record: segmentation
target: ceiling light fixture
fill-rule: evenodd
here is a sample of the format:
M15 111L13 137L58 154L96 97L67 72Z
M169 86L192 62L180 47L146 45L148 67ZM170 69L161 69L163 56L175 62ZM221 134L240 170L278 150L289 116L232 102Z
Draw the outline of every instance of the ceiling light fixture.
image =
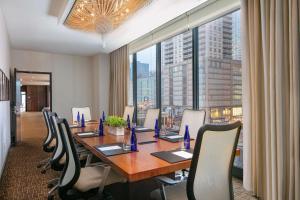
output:
M73 6L69 13L64 22L65 25L73 29L81 30L91 32L96 32L100 34L103 34L108 32L119 26L122 23L131 15L141 8L149 4L153 0L75 0Z

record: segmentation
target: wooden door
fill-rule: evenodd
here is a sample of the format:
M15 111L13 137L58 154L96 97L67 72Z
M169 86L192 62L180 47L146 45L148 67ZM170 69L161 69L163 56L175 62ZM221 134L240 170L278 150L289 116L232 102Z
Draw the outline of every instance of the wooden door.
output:
M44 107L48 107L48 91L47 86L32 85L28 86L30 85L26 86L26 111L29 112L41 112Z

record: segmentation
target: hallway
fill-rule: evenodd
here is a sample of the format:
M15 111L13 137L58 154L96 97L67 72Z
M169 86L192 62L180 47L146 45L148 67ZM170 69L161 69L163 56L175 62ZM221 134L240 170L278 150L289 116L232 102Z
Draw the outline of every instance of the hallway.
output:
M47 185L47 181L59 175L49 170L46 174L42 175L37 167L38 162L43 159L47 158L48 155L42 151L41 145L46 133L46 129L42 113L25 113L21 115L22 125L22 142L15 147L11 148L8 155L6 164L5 166L0 184L0 200L12 200L47 199L47 194L48 190Z
M21 137L23 141L27 141L31 139L35 140L36 139L41 139L43 140L46 136L47 132L45 123L42 112L25 112L21 113Z

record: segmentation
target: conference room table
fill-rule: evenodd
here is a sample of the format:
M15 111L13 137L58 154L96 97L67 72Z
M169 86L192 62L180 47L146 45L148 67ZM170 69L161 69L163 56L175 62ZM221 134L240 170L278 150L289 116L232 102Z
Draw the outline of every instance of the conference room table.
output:
M108 133L107 127L104 128L104 136L88 137L80 137L75 133L83 132L96 131L99 125L98 122L87 123L85 128L72 128L71 130L76 141L87 149L92 152L92 154L100 159L104 162L110 164L112 168L127 178L127 187L121 186L123 193L120 197L120 199L148 199L150 192L160 185L152 178L161 175L170 175L179 170L189 168L192 160L187 160L175 163L170 163L154 156L150 153L180 149L182 145L182 141L177 143L171 142L161 139L154 139L154 131L136 133L138 146L137 147L138 151L111 156L106 156L95 148L97 146L107 144L124 143L124 137L128 140L130 137L130 131L126 130L124 136L118 136ZM193 148L195 140L191 140L191 148ZM141 143L156 140L158 140L155 142L140 144ZM118 196L113 198L118 199Z

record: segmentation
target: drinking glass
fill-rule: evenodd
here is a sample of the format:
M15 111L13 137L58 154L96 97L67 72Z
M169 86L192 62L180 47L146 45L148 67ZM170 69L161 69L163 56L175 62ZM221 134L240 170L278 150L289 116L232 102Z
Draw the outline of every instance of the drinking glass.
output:
M162 137L167 135L167 128L165 124L162 124L160 133L160 137L161 135Z
M131 149L131 147L130 134L127 136L128 135L124 135L123 146L123 150L127 151Z

